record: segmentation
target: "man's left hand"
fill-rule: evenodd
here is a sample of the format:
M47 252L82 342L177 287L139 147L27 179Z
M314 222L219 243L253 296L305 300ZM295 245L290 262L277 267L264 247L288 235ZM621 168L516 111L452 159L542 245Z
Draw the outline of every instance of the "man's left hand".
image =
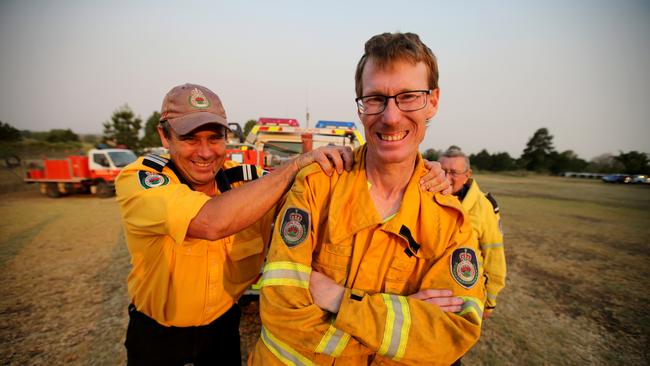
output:
M315 304L322 309L334 313L338 313L342 300L345 291L344 287L339 285L334 281L325 275L313 270L311 271L309 287L311 294Z
M424 164L428 171L420 180L420 185L423 190L435 193L436 192L440 192L443 194L450 194L452 188L449 182L446 177L445 172L443 171L439 162L432 162L424 159Z

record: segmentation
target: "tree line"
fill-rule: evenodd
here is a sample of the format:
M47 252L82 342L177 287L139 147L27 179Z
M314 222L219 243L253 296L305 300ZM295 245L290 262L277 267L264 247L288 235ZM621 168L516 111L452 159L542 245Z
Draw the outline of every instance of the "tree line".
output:
M528 141L524 150L519 158L513 158L506 152L499 152L491 154L485 149L476 154L469 155L470 163L474 170L500 172L505 171L524 170L542 173L559 174L567 172L616 173L639 174L646 174L650 172L650 160L646 153L635 151L624 152L620 151L618 155L606 154L599 155L589 162L579 157L572 149L561 152L556 151L553 145L553 137L547 128L539 128ZM428 149L422 155L429 160L437 160L443 151Z
M581 158L572 150L556 151L553 145L553 137L547 128L539 128L528 141L519 159L512 157L506 152L489 153L486 149L469 156L472 168L477 170L499 172L505 171L522 170L554 174L567 172L618 173L637 174L646 174L650 172L650 161L646 153L635 151L624 152L620 151L618 155L603 154L594 158L589 162ZM140 153L144 148L162 146L157 130L160 116L158 111L153 111L144 124L144 134L140 138L140 132L143 127L143 120L134 114L127 104L115 110L108 121L103 123L103 133L98 142L87 135L83 142L96 143L100 142L112 146L123 146ZM15 141L26 138L50 142L81 142L80 137L69 129L53 129L47 132L20 131L8 124L0 121L0 141ZM442 152L434 149L428 149L422 155L429 160L437 160ZM255 124L257 120L248 120L244 127L244 137Z

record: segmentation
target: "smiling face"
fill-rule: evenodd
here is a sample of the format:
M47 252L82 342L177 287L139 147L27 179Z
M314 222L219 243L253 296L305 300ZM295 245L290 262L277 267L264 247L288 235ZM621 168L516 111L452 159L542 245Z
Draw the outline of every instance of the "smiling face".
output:
M367 161L383 165L389 164L414 162L418 154L420 144L424 137L426 129L426 121L436 115L438 104L439 90L435 89L431 93L425 107L417 111L403 112L397 106L394 99L389 99L386 108L382 113L374 115L358 114L364 126L368 149ZM422 62L414 63L404 60L397 60L389 63L384 67L379 67L371 57L365 65L361 78L362 96L371 95L384 95L389 96L408 91L429 89L428 82L428 71L426 65Z
M195 190L210 194L214 193L215 181L215 176L218 170L222 167L226 157L225 127L214 124L210 124L199 128L185 135L180 136L171 130L169 138L165 137L161 127L159 127L159 133L164 147L168 149L172 160L182 175L192 186Z

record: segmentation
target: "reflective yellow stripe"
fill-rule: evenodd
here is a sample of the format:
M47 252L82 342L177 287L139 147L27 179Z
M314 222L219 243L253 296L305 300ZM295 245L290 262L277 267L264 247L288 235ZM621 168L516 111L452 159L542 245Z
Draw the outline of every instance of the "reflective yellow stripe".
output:
M350 339L350 335L336 328L332 324L330 326L321 340L315 350L316 353L321 353L329 355L333 357L339 357L347 345Z
M406 350L411 322L410 310L406 298L402 296L381 294L387 309L386 321L382 341L378 353L384 356L389 357L395 360L399 360L403 357Z
M304 288L309 288L309 278L311 271L310 267L294 262L271 262L264 267L263 276L260 282L260 286L292 286Z
M310 366L315 364L305 357L303 356L273 335L262 325L261 338L266 347L280 360L286 365L297 366L307 365Z
M484 307L483 303L478 299L473 297L459 296L464 302L461 307L461 311L456 313L456 314L465 318L469 320L478 325L482 325L482 320Z
M502 248L504 247L503 243L488 243L484 244L481 244L480 247L483 250L487 249Z

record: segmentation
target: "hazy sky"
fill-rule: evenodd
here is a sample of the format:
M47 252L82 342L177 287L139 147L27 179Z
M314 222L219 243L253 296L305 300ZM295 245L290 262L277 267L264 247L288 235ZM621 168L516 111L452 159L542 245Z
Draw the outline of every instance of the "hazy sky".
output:
M486 148L489 152L505 151L518 158L530 137L540 126L549 128L558 151L571 149L587 160L602 153L635 150L650 152L650 1L304 1L70 1L0 0L0 120L21 129L42 130L67 127L78 133L101 133L103 124L120 105L128 104L143 120L160 107L164 94L174 86L188 81L205 85L221 95L230 121L242 122L260 117L295 117L304 125L308 107L311 124L320 119L354 121L360 126L354 103L354 71L366 40L377 33L398 31L418 33L439 58L441 95L440 111L431 124L420 150L458 145L471 154Z

